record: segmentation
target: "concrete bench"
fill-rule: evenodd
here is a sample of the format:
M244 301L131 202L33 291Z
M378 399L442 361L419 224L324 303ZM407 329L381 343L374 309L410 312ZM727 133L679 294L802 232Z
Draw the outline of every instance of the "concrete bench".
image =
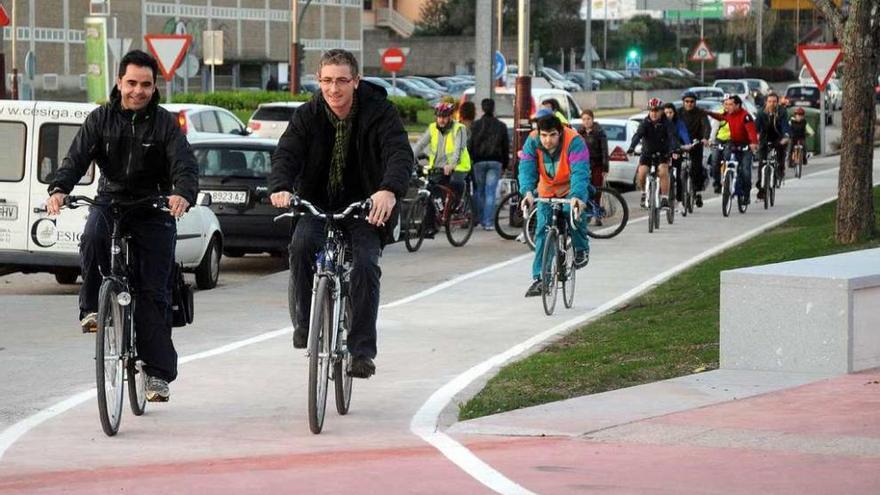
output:
M880 366L880 248L842 254L721 272L720 328L720 368L727 369L820 373L851 373Z

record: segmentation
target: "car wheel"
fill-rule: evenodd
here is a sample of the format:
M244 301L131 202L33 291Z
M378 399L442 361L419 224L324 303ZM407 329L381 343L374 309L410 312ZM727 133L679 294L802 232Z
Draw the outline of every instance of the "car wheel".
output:
M245 253L242 249L241 249L228 248L224 250L223 255L229 257L234 258L243 257Z
M200 290L208 290L216 287L219 278L221 254L222 252L219 237L214 236L211 240L206 250L200 263L195 271L196 285Z
M75 268L63 268L55 271L54 274L56 280L59 284L66 285L71 285L75 284L80 273L80 270Z

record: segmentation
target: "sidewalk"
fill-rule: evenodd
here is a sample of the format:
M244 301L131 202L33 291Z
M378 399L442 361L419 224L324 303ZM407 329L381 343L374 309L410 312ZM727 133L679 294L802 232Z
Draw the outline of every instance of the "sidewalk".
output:
M837 494L880 493L880 368L861 373L824 379L818 376L722 371L711 372L554 403L459 423L447 431L492 466L527 489L537 493L569 493L575 491L611 493Z

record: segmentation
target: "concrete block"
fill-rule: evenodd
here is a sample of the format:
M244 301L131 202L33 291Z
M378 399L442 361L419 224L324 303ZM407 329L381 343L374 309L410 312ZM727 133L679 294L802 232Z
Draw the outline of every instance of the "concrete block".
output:
M720 330L720 365L722 369L757 370L814 373L850 373L880 366L880 248L842 254L728 271L721 273Z

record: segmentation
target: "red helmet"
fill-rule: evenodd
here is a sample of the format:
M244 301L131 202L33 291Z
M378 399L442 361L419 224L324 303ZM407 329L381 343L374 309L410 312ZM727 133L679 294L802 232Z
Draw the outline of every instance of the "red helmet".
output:
M798 107L794 110L794 114L797 115L805 115L806 112L805 112L804 108L800 107Z
M647 104L647 110L660 109L661 106L662 108L663 102L659 98L654 97L649 100Z
M454 111L454 106L452 103L444 102L439 102L434 107L434 112L436 116L451 116Z

